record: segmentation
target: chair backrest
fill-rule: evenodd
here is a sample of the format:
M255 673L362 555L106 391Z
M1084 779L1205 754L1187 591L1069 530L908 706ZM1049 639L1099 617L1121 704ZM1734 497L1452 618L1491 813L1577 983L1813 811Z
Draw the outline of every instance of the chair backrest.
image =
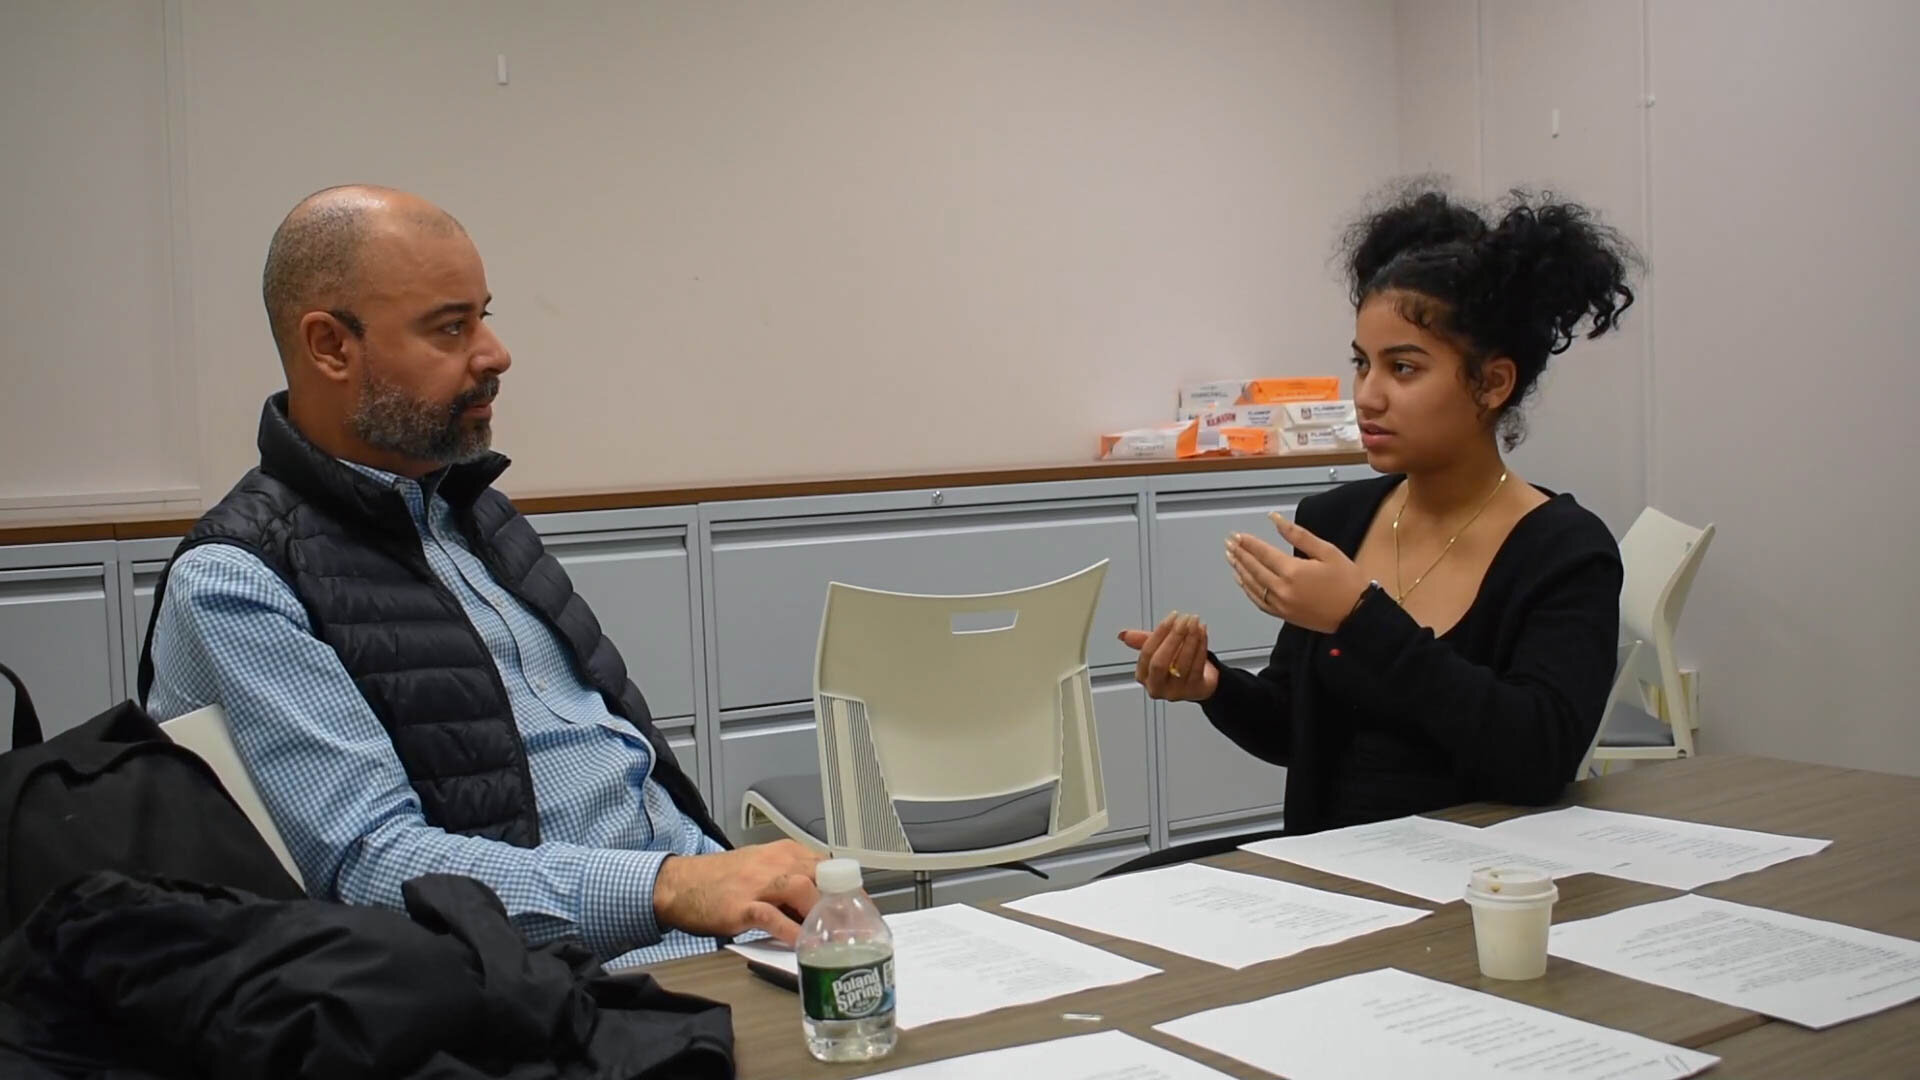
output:
M1652 507L1644 509L1619 545L1625 573L1621 601L1621 625L1626 638L1649 643L1654 654L1646 659L1657 665L1669 719L1677 733L1684 726L1689 733L1694 722L1681 684L1674 649L1675 632L1690 589L1716 530L1712 523L1701 529L1679 521Z
M1068 577L1035 587L994 594L959 596L906 595L831 583L817 651L815 691L829 844L878 851L910 852L892 800L935 801L980 799L1056 785L1051 834L1081 825L1106 810L1085 649L1107 565L1105 560Z
M1625 575L1621 597L1622 628L1629 638L1657 645L1663 635L1670 641L1694 578L1716 529L1711 523L1703 528L1687 525L1652 507L1644 509L1619 545Z
M160 727L173 742L190 750L210 766L248 819L296 882L303 882L300 872L264 805L257 789L240 758L221 707L213 704L161 723Z

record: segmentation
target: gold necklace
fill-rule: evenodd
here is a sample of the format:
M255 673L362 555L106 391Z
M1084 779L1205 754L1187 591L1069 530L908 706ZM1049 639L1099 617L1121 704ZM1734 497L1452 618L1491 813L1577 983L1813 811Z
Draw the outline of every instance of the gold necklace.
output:
M1399 527L1406 505L1410 498L1410 491L1403 497L1402 504L1392 522L1392 530L1395 554L1395 579L1397 594L1394 601L1403 604L1405 597L1417 588L1450 551L1459 538L1481 515L1504 485L1509 475L1504 470L1493 490L1471 517L1450 537L1442 551L1422 574L1418 576L1412 586L1401 588L1402 580Z

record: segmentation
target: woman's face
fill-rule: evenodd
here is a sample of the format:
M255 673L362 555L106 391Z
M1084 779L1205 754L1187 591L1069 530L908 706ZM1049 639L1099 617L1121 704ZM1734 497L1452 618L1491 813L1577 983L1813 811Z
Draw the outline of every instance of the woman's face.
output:
M1446 339L1409 321L1398 312L1395 293L1387 292L1368 297L1357 312L1353 357L1355 368L1353 395L1369 464L1378 471L1417 473L1442 467L1463 452L1491 438L1494 412L1511 394L1514 367L1510 359L1496 358L1482 364L1483 387L1470 387L1461 350Z

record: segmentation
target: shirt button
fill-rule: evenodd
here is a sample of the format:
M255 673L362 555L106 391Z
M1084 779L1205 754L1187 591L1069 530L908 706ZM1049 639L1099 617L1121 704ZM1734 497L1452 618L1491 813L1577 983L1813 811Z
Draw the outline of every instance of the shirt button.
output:
M533 682L533 687L538 691L544 692L546 688L545 680L535 679Z

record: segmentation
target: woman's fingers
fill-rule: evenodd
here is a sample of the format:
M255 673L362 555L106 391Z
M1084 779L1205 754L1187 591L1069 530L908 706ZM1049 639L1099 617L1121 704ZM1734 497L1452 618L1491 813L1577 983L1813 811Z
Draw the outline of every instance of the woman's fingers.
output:
M1202 681L1202 672L1207 660L1207 631L1197 616L1190 616L1190 621L1179 652L1173 662L1170 672L1178 680L1184 698L1192 699Z
M1136 664L1136 681L1144 685L1147 683L1150 663L1159 646L1170 631L1178 614L1174 612L1165 617L1146 638L1139 647L1140 651Z

